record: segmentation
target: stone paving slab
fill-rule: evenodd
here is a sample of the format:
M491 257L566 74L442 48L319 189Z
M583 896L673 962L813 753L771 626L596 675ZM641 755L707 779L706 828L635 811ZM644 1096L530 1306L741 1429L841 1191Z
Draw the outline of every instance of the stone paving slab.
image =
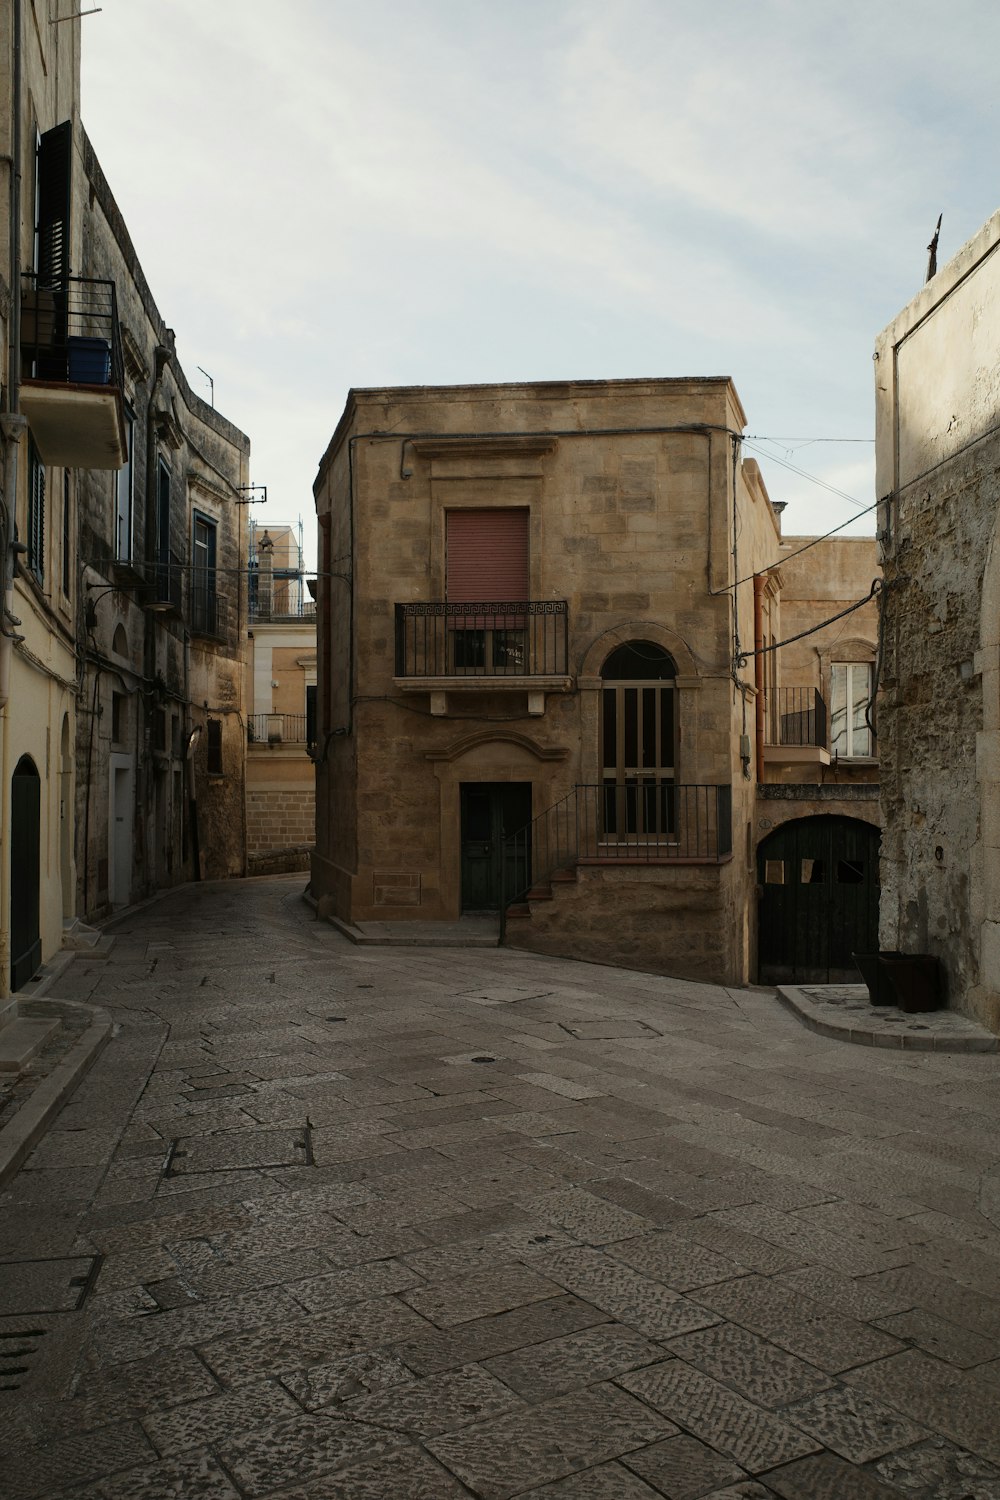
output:
M995 1055L844 1046L805 1027L767 992L746 993L505 951L355 949L313 918L290 881L181 888L124 920L120 947L87 974L79 961L63 977L113 1016L117 1033L0 1203L0 1262L103 1260L95 1279L42 1315L30 1340L18 1314L0 1319L3 1436L33 1500L433 1500L540 1495L556 1500L621 1500L910 1495L916 1500L995 1500L1000 1479L1000 1226L991 1215L1000 1181L1000 1061ZM297 1146L310 1120L313 1165Z

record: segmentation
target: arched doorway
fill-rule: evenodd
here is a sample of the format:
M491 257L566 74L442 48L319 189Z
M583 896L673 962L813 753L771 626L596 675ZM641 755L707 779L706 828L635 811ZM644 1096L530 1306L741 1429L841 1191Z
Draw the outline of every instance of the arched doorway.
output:
M678 731L675 688L676 664L667 651L652 642L639 640L623 643L608 656L602 669L600 764L603 790L605 833L658 837L673 831L675 816L673 789L676 782Z
M760 890L758 937L758 972L762 983L800 982L813 983L860 982L851 954L878 950L879 882L879 829L865 822L844 816L816 816L789 822L764 839L758 848L758 878Z
M31 978L41 962L41 949L39 919L40 891L40 778L33 760L24 755L16 766L12 780L10 867L11 991L17 991Z

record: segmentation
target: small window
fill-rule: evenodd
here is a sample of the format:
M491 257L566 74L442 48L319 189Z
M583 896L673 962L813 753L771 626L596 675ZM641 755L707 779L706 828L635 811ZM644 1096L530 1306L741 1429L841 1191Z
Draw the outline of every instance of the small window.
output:
M800 863L800 884L818 884L825 883L826 879L825 862L819 859L803 858Z
M153 711L152 726L152 747L154 751L165 752L167 748L167 713L163 708L158 708Z
M209 774L222 776L223 772L222 737L222 721L210 719L207 722L207 769Z
M309 748L315 747L317 740L317 688L316 684L306 685L306 741Z
M865 877L865 861L852 859L839 859L837 863L837 884L863 884Z
M112 742L116 744L124 744L127 738L128 710L128 703L125 694L113 692L112 697Z
M777 859L766 859L765 864L765 884L785 884L785 865L783 860Z

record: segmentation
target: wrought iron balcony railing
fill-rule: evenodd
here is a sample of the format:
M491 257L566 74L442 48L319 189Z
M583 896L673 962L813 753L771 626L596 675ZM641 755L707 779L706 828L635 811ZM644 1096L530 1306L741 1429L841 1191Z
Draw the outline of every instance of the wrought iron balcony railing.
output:
M766 725L767 735L766 743L771 746L827 748L827 707L818 690L812 686L780 688L769 696Z
M566 676L568 669L568 614L566 600L459 603L437 602L396 604L395 609L395 676L402 678L485 678Z
M309 715L257 713L247 717L247 736L249 744L285 744L307 746L313 742L315 732Z
M79 386L123 388L123 361L115 282L109 280L68 276L48 285L40 282L36 273L24 273L22 284L21 329L22 379Z
M586 863L720 863L732 855L732 789L729 784L681 785L651 778L599 784L577 784L565 798L536 817L529 825L504 839L502 912L561 871Z

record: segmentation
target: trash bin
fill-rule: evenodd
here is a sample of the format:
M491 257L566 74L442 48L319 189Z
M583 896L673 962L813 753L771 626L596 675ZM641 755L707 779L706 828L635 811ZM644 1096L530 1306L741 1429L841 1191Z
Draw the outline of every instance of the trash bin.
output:
M896 1005L906 1013L930 1012L942 1006L941 966L937 956L924 954L886 954L879 955L879 967L893 993Z
M111 352L109 343L103 338L75 336L68 339L68 378L70 383L100 386L110 384Z
M886 973L879 962L883 958L899 958L903 956L898 950L887 950L879 953L853 953L852 957L869 991L870 1002L873 1006L896 1005L896 997Z

